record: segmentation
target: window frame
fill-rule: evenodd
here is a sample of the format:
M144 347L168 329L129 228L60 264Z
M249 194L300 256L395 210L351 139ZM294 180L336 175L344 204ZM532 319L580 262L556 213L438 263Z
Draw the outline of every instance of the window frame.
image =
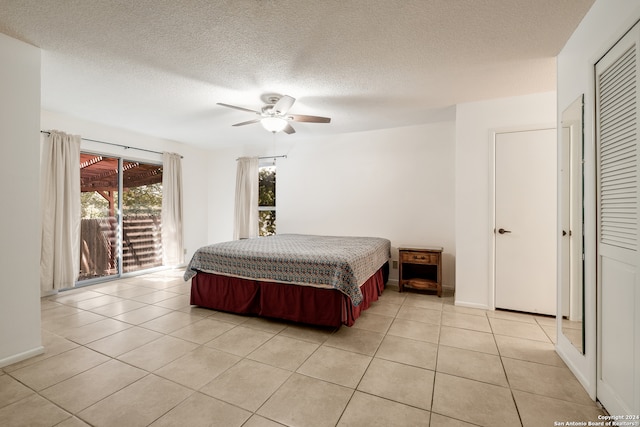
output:
M273 168L275 172L274 192L274 205L265 206L261 206L258 201L258 212L272 211L277 218L277 192L275 191L275 187L277 187L277 168L276 164L275 159L268 158L270 159L260 159L258 167L258 175L262 169ZM262 234L262 229L260 226L258 232L260 237L268 236L268 234ZM274 220L274 233L272 234L277 234L275 222ZM260 180L258 176L259 190L260 192Z

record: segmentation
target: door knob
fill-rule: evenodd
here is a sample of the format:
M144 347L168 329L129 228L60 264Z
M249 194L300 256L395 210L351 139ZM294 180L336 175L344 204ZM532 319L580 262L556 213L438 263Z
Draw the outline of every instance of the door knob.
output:
M511 231L510 230L506 230L502 228L501 227L498 231L499 234L511 233Z

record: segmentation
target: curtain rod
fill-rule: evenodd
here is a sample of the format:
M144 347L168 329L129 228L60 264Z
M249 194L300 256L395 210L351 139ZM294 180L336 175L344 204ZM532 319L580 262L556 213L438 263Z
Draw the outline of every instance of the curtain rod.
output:
M87 141L99 143L109 145L121 147L125 149L130 149L147 152L158 154L162 154L164 153L152 150L151 150L133 147L120 144L107 142L103 141L81 137L82 140ZM41 130L40 132L44 134L50 135L50 132ZM185 157L181 156L179 157L183 158Z
M276 156L272 156L256 157L261 160L264 159L270 159L283 158L287 158L287 155L274 155ZM241 158L236 158L236 161L240 159Z

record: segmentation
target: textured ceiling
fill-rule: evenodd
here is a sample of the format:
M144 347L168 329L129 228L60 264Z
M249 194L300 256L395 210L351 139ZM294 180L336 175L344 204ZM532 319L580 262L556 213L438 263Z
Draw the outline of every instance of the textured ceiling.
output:
M256 118L249 113L216 106L217 101L259 110L267 93L287 94L298 99L290 112L331 117L331 124L293 123L298 133L278 136L292 141L308 137L426 123L453 116L451 107L457 103L555 90L555 58L594 0L181 0L0 0L0 32L42 48L42 108L147 134L212 148L254 143L273 138L258 124L232 128L231 124Z

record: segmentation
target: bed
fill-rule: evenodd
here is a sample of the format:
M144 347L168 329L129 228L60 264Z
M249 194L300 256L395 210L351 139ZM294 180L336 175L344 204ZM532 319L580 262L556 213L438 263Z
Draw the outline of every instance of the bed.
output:
M368 237L322 236L295 234L280 234L271 236L225 242L202 247L196 251L186 269L183 279L191 281L191 304L222 311L288 320L315 325L338 327L342 325L352 326L362 311L367 309L383 292L388 276L388 263L390 256L390 241L382 238Z

